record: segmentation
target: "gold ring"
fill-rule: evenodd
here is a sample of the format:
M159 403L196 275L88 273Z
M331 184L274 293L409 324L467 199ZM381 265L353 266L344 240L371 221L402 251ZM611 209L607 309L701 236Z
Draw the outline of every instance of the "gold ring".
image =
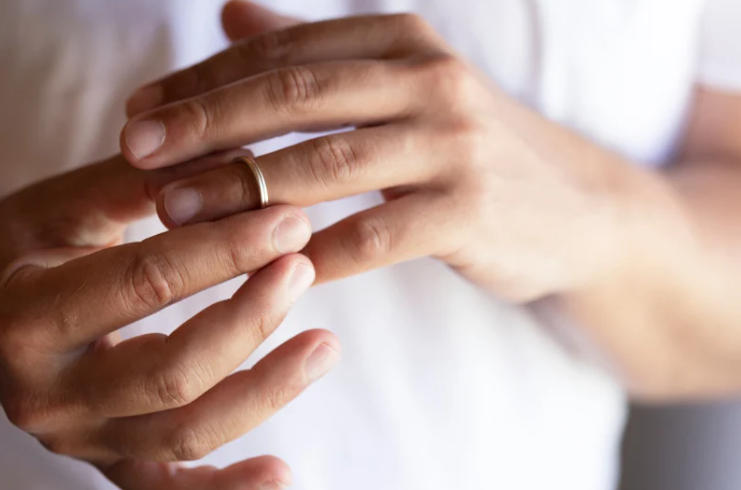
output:
M254 158L247 156L241 156L234 159L234 163L239 163L246 164L249 168L254 176L258 186L260 197L260 208L265 209L269 204L269 200L267 187L264 175Z

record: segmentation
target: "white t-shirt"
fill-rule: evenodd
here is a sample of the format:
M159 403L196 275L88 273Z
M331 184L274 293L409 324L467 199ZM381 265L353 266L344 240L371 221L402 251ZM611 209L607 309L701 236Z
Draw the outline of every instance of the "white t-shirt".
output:
M282 457L293 468L297 490L381 490L532 489L607 490L615 485L619 440L625 414L624 395L615 381L575 350L565 348L555 335L525 310L508 306L471 286L439 262L423 259L315 288L302 298L279 330L246 365L306 328L323 327L334 330L344 344L344 357L337 369L257 430L211 454L206 463L221 465L265 453ZM729 89L741 89L741 44L734 35L741 30L741 6L731 0L272 0L270 7L310 20L361 12L417 11L427 18L452 44L515 97L599 143L644 164L660 164L670 159L683 129L693 86L699 81ZM125 96L142 82L197 61L226 45L218 24L219 0L2 0L0 12L0 194L116 152ZM104 490L113 486L86 464L52 455L0 416L0 488L11 490ZM127 335L156 330L169 331L207 305L232 293L238 280L198 295L126 330ZM380 200L371 194L313 207L308 211L316 229ZM162 230L154 219L132 227L131 240ZM256 146L258 154L305 137L293 135Z

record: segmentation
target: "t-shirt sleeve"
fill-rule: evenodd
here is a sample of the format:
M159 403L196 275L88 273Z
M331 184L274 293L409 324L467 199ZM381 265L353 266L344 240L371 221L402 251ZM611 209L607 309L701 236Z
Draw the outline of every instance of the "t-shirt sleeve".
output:
M698 82L705 85L727 90L741 91L741 0L706 0L704 13L700 33L700 45L698 73Z

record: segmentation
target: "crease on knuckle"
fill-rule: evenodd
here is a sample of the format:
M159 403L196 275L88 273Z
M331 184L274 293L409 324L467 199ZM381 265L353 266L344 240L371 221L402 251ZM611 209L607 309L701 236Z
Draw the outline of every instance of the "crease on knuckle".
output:
M151 377L147 392L152 401L155 406L166 408L173 408L185 406L193 402L200 395L203 384L200 376L194 370L178 365L160 370L156 375Z
M270 388L263 399L268 413L271 414L278 412L289 402L295 397L298 392L298 389L294 389L289 386L276 386Z
M354 259L359 263L374 263L381 259L388 254L392 247L392 240L391 235L386 225L381 220L374 218L364 218L357 222L354 232L355 247L352 248L355 250Z
M256 308L252 317L251 326L250 331L253 337L252 341L253 345L260 345L273 333L278 322L276 318L271 314L269 312L268 308Z
M140 255L134 259L129 267L127 289L130 297L126 302L129 306L129 310L133 313L144 311L158 310L168 305L180 297L185 289L186 279L183 268L166 254L148 254Z
M188 426L182 425L174 430L167 439L166 448L167 458L176 461L193 461L201 459L207 455L215 449L211 441L205 431L200 431Z
M268 83L268 94L269 102L274 110L283 113L293 114L310 112L317 106L322 94L322 89L314 71L307 67L290 67L274 72L272 83Z
M208 141L215 132L215 121L218 119L215 113L218 103L216 98L213 94L207 99L203 96L198 96L191 99L184 103L183 107L186 113L186 120L190 121L193 132L197 139L201 141Z
M327 188L333 183L341 183L351 181L358 169L359 157L355 150L344 137L335 135L314 139L311 143L311 157L307 159L305 167L313 180Z

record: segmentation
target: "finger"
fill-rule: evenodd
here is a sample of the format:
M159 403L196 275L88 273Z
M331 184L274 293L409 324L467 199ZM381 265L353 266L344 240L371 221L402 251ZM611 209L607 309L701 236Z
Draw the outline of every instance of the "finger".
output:
M431 182L440 165L439 153L432 152L427 140L428 133L404 124L379 126L325 136L260 157L258 162L265 179L271 204L288 203L303 207L326 201L400 185L411 185ZM213 220L259 207L260 197L255 177L249 167L240 161L166 186L158 198L157 209L161 219L168 227ZM181 205L180 201L195 193L201 196L198 210Z
M368 61L357 61L287 68L252 77L188 100L163 107L130 120L121 133L122 151L133 165L142 168L156 168L170 165L221 149L236 147L294 131L304 131L318 127L375 124L409 116L425 105L416 82L421 82L420 72L407 65Z
M223 29L231 41L235 41L268 32L289 27L301 23L300 19L279 14L258 4L243 0L234 0L229 2L223 7L221 17Z
M108 479L123 490L279 490L288 486L293 482L290 470L286 464L277 458L270 456L262 456L237 463L221 470L211 467L186 468L175 464L138 461L127 459L101 470Z
M251 430L288 403L309 385L332 369L340 357L339 342L327 331L315 330L301 334L285 343L257 364L253 369L233 374L194 402L181 408L130 418L112 420L99 432L103 442L125 456L158 461L179 461L200 459L215 449Z
M253 275L232 299L212 305L184 324L169 336L148 335L125 341L110 349L100 349L85 356L65 376L72 388L65 387L67 403L98 417L119 417L146 413L187 405L239 367L247 358L281 323L291 305L314 281L314 272L310 262L302 255L289 255L282 258ZM74 382L83 378L86 383Z
M449 52L444 43L431 27L418 17L410 14L353 17L306 24L298 24L286 29L270 31L244 40L201 63L175 73L142 88L133 95L127 105L128 116L132 117L170 103L190 98L255 75L281 68L332 61L371 59L397 59L414 54L423 54L433 52Z
M236 156L245 154L244 149L205 157L172 168L153 171L144 171L134 168L119 155L97 164L93 164L32 186L8 198L13 218L23 222L24 229L32 232L15 236L12 242L16 243L16 250L8 252L8 261L34 250L64 247L100 247L110 245L111 240L118 238L126 224L150 215L154 210L154 199L163 185L219 166L229 162Z
M434 190L421 193L409 194L376 207L351 216L315 234L304 251L315 265L317 283L326 282L426 256L443 256L448 254L457 230L459 216L451 207L455 205L440 197Z
M36 335L57 352L76 348L206 288L262 267L283 255L300 250L310 238L310 224L300 209L286 206L277 206L262 211L238 215L215 223L206 223L167 232L141 242L111 248L71 261L53 269L36 269L28 267L15 273L13 283L23 297L24 311L19 313L26 316L27 336Z
M60 248L58 249L44 250L27 254L20 258L13 261L2 270L0 274L0 287L4 287L13 280L13 276L18 272L27 267L46 268L57 267L71 260L85 256L100 250L100 248Z

